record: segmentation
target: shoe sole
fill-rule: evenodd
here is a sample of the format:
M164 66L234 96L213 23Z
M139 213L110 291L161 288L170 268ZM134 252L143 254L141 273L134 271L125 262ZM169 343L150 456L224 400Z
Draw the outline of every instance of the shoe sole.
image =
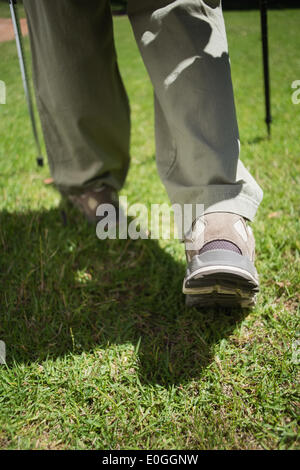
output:
M253 264L248 258L233 252L226 250L213 250L202 255L194 256L188 267L186 276L183 282L183 293L186 294L186 305L203 307L217 305L232 307L236 307L249 308L255 305L257 294L259 290L258 276L255 268Z

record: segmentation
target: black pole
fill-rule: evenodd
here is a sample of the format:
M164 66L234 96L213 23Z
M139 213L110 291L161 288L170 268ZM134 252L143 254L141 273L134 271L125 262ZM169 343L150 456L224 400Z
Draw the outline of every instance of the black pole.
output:
M22 40L22 33L20 27L19 21L18 14L16 7L17 0L9 0L9 3L14 30L21 72L23 84L29 113L32 127L33 134L37 152L37 163L39 166L43 166L43 158L41 152L41 147L38 135L34 112L33 104L30 89L27 71L24 56L24 52Z
M268 34L267 11L267 0L260 0L260 6L261 26L262 44L263 58L264 80L265 102L266 114L265 121L267 125L268 135L270 138L271 134L271 124L272 120L271 113L270 88L269 58L268 43Z

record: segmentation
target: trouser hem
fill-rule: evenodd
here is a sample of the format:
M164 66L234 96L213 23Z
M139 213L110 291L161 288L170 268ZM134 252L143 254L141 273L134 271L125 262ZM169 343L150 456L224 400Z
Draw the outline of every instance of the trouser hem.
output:
M98 182L93 182L93 184L86 185L78 187L68 187L60 185L58 185L54 183L56 188L61 194L65 196L72 195L76 195L81 194L88 191L96 191L106 186L113 188L116 192L119 192L121 188L115 185L110 182L104 181L96 181Z
M227 212L236 214L241 216L250 221L253 221L260 203L253 199L246 196L241 195L231 199L226 199L222 201L209 203L204 204L204 213L206 214L214 212Z

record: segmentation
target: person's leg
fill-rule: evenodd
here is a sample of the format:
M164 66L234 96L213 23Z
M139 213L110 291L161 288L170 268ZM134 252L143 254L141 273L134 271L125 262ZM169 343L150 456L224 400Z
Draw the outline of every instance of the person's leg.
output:
M111 12L108 0L23 0L28 21L33 64L33 74L38 106L52 175L57 186L64 193L79 193L86 189L99 189L103 184L119 190L122 186L128 171L130 122L128 99L119 73L114 45Z
M247 307L253 305L258 288L258 278L254 263L254 238L244 219L252 220L262 197L261 189L239 160L240 147L232 87L226 35L220 0L129 0L129 13L136 39L153 84L155 94L156 150L158 170L172 203L192 204L195 210L196 204L204 205L204 215L195 219L189 232L185 234L187 269L182 291L187 295L187 305L208 305L217 303Z
M218 212L231 212L252 220L262 197L261 189L239 160L240 147L232 87L226 35L220 0L129 0L128 7L129 15L138 45L153 84L155 94L157 159L158 169L172 203L187 204L204 204L205 213Z

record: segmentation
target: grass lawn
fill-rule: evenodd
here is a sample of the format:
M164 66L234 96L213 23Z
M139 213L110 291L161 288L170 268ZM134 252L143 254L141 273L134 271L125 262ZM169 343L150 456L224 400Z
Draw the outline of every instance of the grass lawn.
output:
M185 309L181 288L185 267L183 246L175 241L99 241L80 215L72 212L68 225L62 225L59 196L54 188L44 185L43 179L49 175L47 168L38 169L35 164L35 153L14 42L0 44L0 79L7 83L7 105L0 105L0 192L1 302L0 339L5 341L7 349L7 365L0 366L0 447L8 449L217 449L294 449L300 447L297 423L299 404L297 345L300 341L299 322L299 215L300 107L291 103L291 83L300 77L300 11L270 11L270 32L273 114L272 141L266 139L262 85L260 29L258 12L230 12L225 15L227 27L242 146L242 159L263 187L265 196L253 227L257 241L257 265L261 279L261 292L257 306L252 312ZM126 16L114 19L120 68L130 97L132 113L132 163L127 182L122 192L132 204L136 202L154 203L169 202L156 172L153 125L152 90L136 47ZM26 38L26 52L29 60L29 46Z

